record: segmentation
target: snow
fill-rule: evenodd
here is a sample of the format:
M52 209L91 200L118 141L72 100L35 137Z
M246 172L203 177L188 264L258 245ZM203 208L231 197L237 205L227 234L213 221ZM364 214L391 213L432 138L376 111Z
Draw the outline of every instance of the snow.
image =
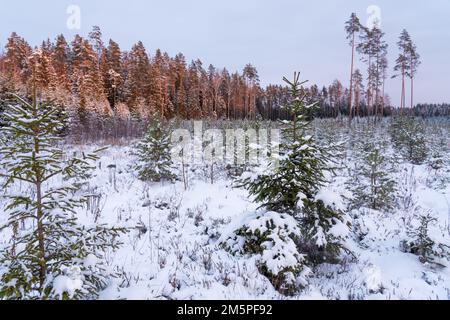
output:
M322 227L318 225L316 227L317 230L313 238L314 238L315 241L317 246L321 248L327 245L328 242L327 241L326 236Z
M344 210L345 208L341 195L334 191L326 188L322 188L319 192L316 197L316 200L322 200L324 204L333 208L337 210Z
M381 274L381 270L377 267L372 265L365 269L363 273L365 277L365 281L364 282L368 290L372 292L379 292L382 286Z
M83 290L83 280L81 274L81 269L77 267L73 267L70 269L64 270L64 274L56 277L53 281L53 293L58 296L62 299L65 292L69 297L69 298L73 298L78 290Z
M291 232L299 232L292 217L258 210L259 205L252 202L245 190L235 187L234 182L227 177L223 168L217 167L218 175L212 185L204 167L191 165L188 169L188 190L184 189L183 182L167 183L145 183L138 180L131 168L130 146L114 146L102 152L88 188L89 194L100 195L102 200L97 208L78 208L77 217L83 225L94 225L94 218L101 224L131 228L130 232L122 237L123 246L116 252L109 252L103 257L110 269L119 274L100 295L100 299L273 299L284 299L258 270L257 263L262 259L274 273L289 265L295 264L301 257L295 256L294 243L279 240L283 233L273 233L273 242L265 244L266 248L260 256L233 255L220 246L221 242L233 243L236 250L242 247L242 239L230 242L231 234L244 224L251 230L264 229L268 220L273 220L277 226L284 226ZM312 273L305 269L302 278L309 277L307 287L291 299L450 299L450 268L421 263L416 255L400 251L400 242L407 239L406 223L413 218L413 209L402 208L389 212L360 208L349 213L352 230L343 223L336 223L330 231L337 237L349 237L345 246L356 255L339 265L323 264ZM439 221L430 228L430 236L437 241L450 243L449 218L450 184L438 189L430 188L426 182L430 173L425 165L415 166L408 164L409 172L413 172L415 187L410 191L417 211L430 213ZM342 169L329 185L321 189L316 198L336 209L347 211L345 199L351 196L344 188L349 174ZM70 296L83 286L83 277L74 270L69 270L53 280L54 292L59 295L66 293ZM68 153L95 150L98 146L67 146ZM8 244L11 234L6 230L0 233L0 248ZM25 184L18 183L10 189L16 194L29 192ZM86 266L95 267L98 261L96 256L89 256L82 262ZM253 178L261 168L255 168L244 175ZM115 178L111 176L109 165L115 165ZM5 223L6 215L0 213L0 224ZM0 201L1 209L8 200L2 196ZM402 181L401 173L395 175L398 182ZM346 169L355 166L352 162L346 164ZM319 233L316 240L324 242ZM95 209L99 210L98 217L94 217Z
M83 264L87 267L92 267L96 266L98 262L98 258L95 255L91 254L84 259L84 260Z

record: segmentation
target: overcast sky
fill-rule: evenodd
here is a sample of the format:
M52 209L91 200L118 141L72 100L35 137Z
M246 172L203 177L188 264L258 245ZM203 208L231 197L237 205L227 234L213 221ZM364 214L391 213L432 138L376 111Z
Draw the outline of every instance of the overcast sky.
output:
M87 35L93 25L100 26L106 40L112 38L128 51L134 43L141 39L151 55L157 47L172 55L182 51L188 60L200 58L206 66L211 63L218 67L226 67L231 71L242 70L246 63L250 62L257 67L263 85L270 83L280 83L283 76L290 75L296 70L301 71L304 77L320 86L329 84L338 77L347 87L350 70L350 51L344 30L344 24L352 12L356 12L364 24L372 16L366 12L369 6L376 5L381 9L382 28L387 34L386 39L389 44L389 59L391 68L397 54L396 41L403 27L408 30L418 47L423 63L419 71L416 86L416 102L450 102L450 0L444 0L368 0L322 0L314 1L292 0L158 0L41 0L37 1L21 0L0 0L0 44L3 48L8 35L14 30L35 46L48 37L52 39L61 32L71 40L76 33ZM67 8L71 5L78 5L81 10L81 30L70 30L67 26ZM398 79L388 80L387 91L395 104L399 104L400 84Z

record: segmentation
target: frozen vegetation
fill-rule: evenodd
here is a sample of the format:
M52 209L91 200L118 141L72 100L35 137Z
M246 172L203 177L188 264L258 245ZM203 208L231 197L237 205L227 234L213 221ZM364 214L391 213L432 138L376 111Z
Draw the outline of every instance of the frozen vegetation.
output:
M97 226L128 229L127 233L117 234L121 243L116 250L109 246L84 258L82 264L92 266L101 265L105 273L111 275L97 297L101 299L450 299L449 247L450 243L450 153L448 140L450 127L448 119L415 120L423 130L407 129L407 125L388 118L373 125L373 120L356 119L350 132L344 120L315 120L309 130L320 146L340 146L332 152L336 169L326 173L326 184L317 191L316 199L342 213L349 224L338 225L330 232L343 241L338 261L322 259L319 263L304 267L294 272L299 289L283 295L260 269L261 263L274 274L287 267L295 266L304 259L289 234L300 233L297 221L289 214L278 214L260 207L245 188L239 187L240 177L258 176L266 170L260 166L242 166L243 175L237 174L235 169L216 163L213 169L207 163L181 166L171 164L171 176L176 180L146 181L139 179L135 141L110 146L99 153L93 174L78 192L87 195L87 202L74 210L78 223L88 229ZM53 292L57 297L72 296L83 287L84 276L77 270L70 270L54 279ZM246 233L266 228L272 224L271 244L262 244L262 252L253 254L246 253L244 239L235 233L243 227ZM7 222L6 206L9 202L8 194L30 194L31 190L26 183L16 182L1 191L0 204L0 225ZM15 234L31 230L30 224L24 223L15 228L5 228L0 234L0 250L10 246ZM95 151L104 145L65 145L61 146L69 156ZM405 141L399 147L397 139L406 139L412 134L416 135L412 152ZM208 123L212 127L225 128L230 123ZM58 177L49 182L56 185L64 184L62 178ZM423 149L417 149L417 139L423 139ZM260 121L259 126L276 125ZM4 265L0 273L7 272Z

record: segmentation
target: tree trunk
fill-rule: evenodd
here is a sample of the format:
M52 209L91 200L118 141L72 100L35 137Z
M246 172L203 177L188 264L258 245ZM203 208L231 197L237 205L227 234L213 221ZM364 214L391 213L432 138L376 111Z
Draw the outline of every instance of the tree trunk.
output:
M385 101L385 75L383 75L382 92L382 97L381 114L381 119L385 118L384 117Z
M405 104L405 68L403 64L402 69L402 83L401 100L401 115L403 115L404 108Z
M183 178L184 188L186 192L188 188L186 172L186 168L184 156L184 150L183 148L182 155L182 168Z
M161 105L160 103L160 116L162 120L164 117L164 102L160 101ZM162 90L161 89L159 90L162 97L162 92L161 92Z
M413 97L415 96L413 95L414 89L414 69L412 55L410 58L410 69L411 77L410 75L411 83L411 89L410 87L411 95L410 97L411 101L411 110L413 109L414 105Z
M352 48L352 49L351 70L349 94L349 119L349 127L351 127L352 120L353 104L353 81L354 63L355 43L355 33L353 33Z
M379 114L378 115L379 107L379 84L380 80L379 67L379 54L377 54L376 61L376 74L375 99L375 117L374 121L377 122Z
M357 123L359 123L359 120L358 119L360 115L360 93L358 88L358 93L357 104L355 110L355 116L357 120Z
M36 187L36 213L37 225L38 247L39 273L40 289L42 289L45 282L47 272L45 252L44 233L43 219L42 200L42 183L40 170L33 165L33 170L35 170L36 176L35 189ZM33 162L36 162L36 158L40 152L40 146L38 138L41 133L38 125L33 128L34 137L33 146ZM34 118L36 118L38 113L37 96L37 88L36 84L35 71L33 67L33 110Z
M37 229L38 237L39 257L39 261L40 269L39 273L40 287L42 289L45 282L47 270L46 265L45 249L44 238L44 229L42 219L43 219L42 204L42 195L41 182L37 180L36 185L37 209Z
M372 83L371 64L371 57L369 54L369 66L368 70L369 70L368 89L367 109L368 117L370 118L372 114L372 93L371 91L372 87Z

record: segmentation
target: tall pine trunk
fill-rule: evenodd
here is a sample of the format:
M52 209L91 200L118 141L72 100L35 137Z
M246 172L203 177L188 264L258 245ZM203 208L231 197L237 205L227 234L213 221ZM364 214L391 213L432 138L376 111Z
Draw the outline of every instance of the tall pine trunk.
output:
M372 83L371 64L371 55L369 55L369 65L368 70L369 70L368 89L367 109L368 117L370 119L372 115Z
M377 54L376 59L376 73L375 96L375 117L374 122L377 122L378 118L379 104L379 83L380 79L379 70L379 54Z
M401 115L403 115L404 108L406 104L405 101L406 96L405 93L405 67L403 64L402 71L402 82L401 99Z
M411 89L410 87L411 93L411 109L415 108L414 107L414 69L412 57L411 57L410 61L410 65L411 71L410 70L411 76Z
M355 45L355 33L353 33L352 46L352 52L351 65L351 69L349 98L350 102L349 100L349 127L350 127L352 122L353 102L353 81L354 65Z
M385 82L386 78L384 74L383 76L382 91L382 96L381 100L382 98L381 111L381 119L385 118L384 117L385 101Z

